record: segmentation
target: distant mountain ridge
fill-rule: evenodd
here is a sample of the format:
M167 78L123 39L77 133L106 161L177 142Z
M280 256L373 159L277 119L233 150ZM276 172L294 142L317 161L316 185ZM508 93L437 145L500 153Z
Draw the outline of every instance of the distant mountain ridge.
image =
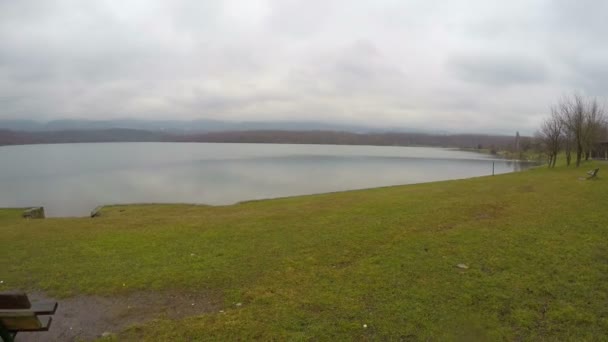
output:
M196 142L219 143L259 143L359 145L394 146L432 146L481 149L479 148L505 148L514 144L514 137L501 135L490 135L468 134L446 135L400 132L380 132L358 133L342 131L314 130L255 130L178 133L114 128L112 129L20 131L0 129L0 146L7 145L42 144L108 142ZM530 144L530 138L522 136L522 143Z
M240 143L282 143L315 144L370 145L434 146L466 148L493 147L505 147L513 143L514 136L483 134L451 134L444 132L426 132L389 128L383 129L337 123L278 121L257 121L237 122L202 119L188 121L172 120L148 120L128 119L106 120L86 120L65 119L46 122L30 120L0 120L0 145L41 144L93 142L217 142Z
M123 129L85 130L38 131L19 131L0 129L0 146L7 145L51 144L72 143L120 142L154 142L171 141L165 134L158 132L152 132L139 130Z
M203 119L185 121L177 120L148 120L128 119L106 120L88 120L63 119L44 122L29 120L0 120L0 129L16 131L31 132L78 130L129 129L155 132L178 133L193 133L235 131L271 130L306 131L312 130L345 131L361 133L391 130L396 131L403 131L399 129L378 129L357 125L353 125L308 121L250 121L238 122Z

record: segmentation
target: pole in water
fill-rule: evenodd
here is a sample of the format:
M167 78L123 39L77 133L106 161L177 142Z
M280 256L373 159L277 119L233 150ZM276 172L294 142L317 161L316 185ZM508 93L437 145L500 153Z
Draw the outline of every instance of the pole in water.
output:
M493 160L492 167L492 175L494 175L495 171L495 163Z

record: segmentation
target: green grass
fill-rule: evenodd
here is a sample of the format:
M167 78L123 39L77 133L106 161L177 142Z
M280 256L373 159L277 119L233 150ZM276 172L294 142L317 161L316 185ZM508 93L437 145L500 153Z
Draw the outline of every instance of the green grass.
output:
M260 201L221 207L177 205L109 206L99 218L25 220L8 211L0 211L0 289L42 290L59 297L86 294L114 295L143 290L211 291L222 295L225 311L177 320L159 320L121 332L119 340L231 340L236 339L295 340L602 340L608 329L608 182L601 176L608 171L608 164L587 163L581 168L540 168L520 173L471 179ZM578 180L587 170L598 165L601 169L597 181ZM461 262L471 267L465 271L454 266Z
M13 219L21 218L22 214L25 209L25 208L8 208L4 209L0 209L0 222L2 222L6 220Z

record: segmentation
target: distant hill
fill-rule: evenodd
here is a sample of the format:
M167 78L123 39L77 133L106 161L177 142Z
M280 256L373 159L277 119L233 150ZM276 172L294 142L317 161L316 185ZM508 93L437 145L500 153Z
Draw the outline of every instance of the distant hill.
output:
M31 120L0 120L0 129L8 130L21 131L38 131L45 130L45 125L46 124Z
M166 137L162 133L124 129L90 130L45 131L33 132L16 131L0 129L0 145L50 144L61 143L76 143L99 142L152 142L165 141Z
M295 121L255 121L237 122L202 119L188 121L172 120L143 120L131 119L109 120L84 120L65 119L46 122L41 122L30 120L0 120L0 129L31 132L52 131L85 130L125 129L175 133L189 133L235 131L266 130L282 130L299 131L318 130L362 132L378 131L378 129L355 125L349 125L317 122Z
M245 143L278 143L311 144L350 145L404 146L427 146L469 148L489 147L504 148L508 147L514 143L514 137L501 135L460 134L450 135L402 132L357 133L340 131L285 131L261 130L259 131L245 131L213 132L197 134L173 136L169 139L184 142L222 142ZM531 138L523 137L524 141L529 142Z
M513 144L515 138L510 136L465 134L451 135L440 135L417 133L394 132L390 133L358 133L339 131L325 131L321 130L299 131L271 130L239 131L207 132L190 134L113 128L114 129L63 130L41 131L36 132L28 131L0 130L0 145L41 144L64 143L99 142L206 142L229 143L278 143L311 144L362 145L397 146L432 146L466 148L506 148ZM522 137L524 142L530 143L530 138Z

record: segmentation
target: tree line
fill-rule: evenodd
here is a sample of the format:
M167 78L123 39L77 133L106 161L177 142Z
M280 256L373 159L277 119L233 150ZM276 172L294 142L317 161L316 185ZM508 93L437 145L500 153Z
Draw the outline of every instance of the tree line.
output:
M202 142L225 143L275 143L308 144L372 145L387 146L426 146L449 147L473 149L487 149L491 151L508 150L513 146L513 136L499 135L467 134L436 134L391 132L381 133L358 133L338 131L300 131L266 130L215 132L192 134L178 134L125 129L81 130L72 130L41 132L24 132L5 130L0 129L0 145L37 144L90 142L132 142L136 141L149 142L153 141L162 142ZM531 139L527 137L521 137L521 145L523 150L529 148Z
M598 149L598 144L606 139L608 132L605 107L595 98L586 97L580 94L576 93L561 98L557 103L551 106L549 116L543 121L537 134L541 147L548 156L548 167L555 167L558 156L562 151L565 155L567 166L571 165L574 155L576 168L580 165L583 160L589 160Z

